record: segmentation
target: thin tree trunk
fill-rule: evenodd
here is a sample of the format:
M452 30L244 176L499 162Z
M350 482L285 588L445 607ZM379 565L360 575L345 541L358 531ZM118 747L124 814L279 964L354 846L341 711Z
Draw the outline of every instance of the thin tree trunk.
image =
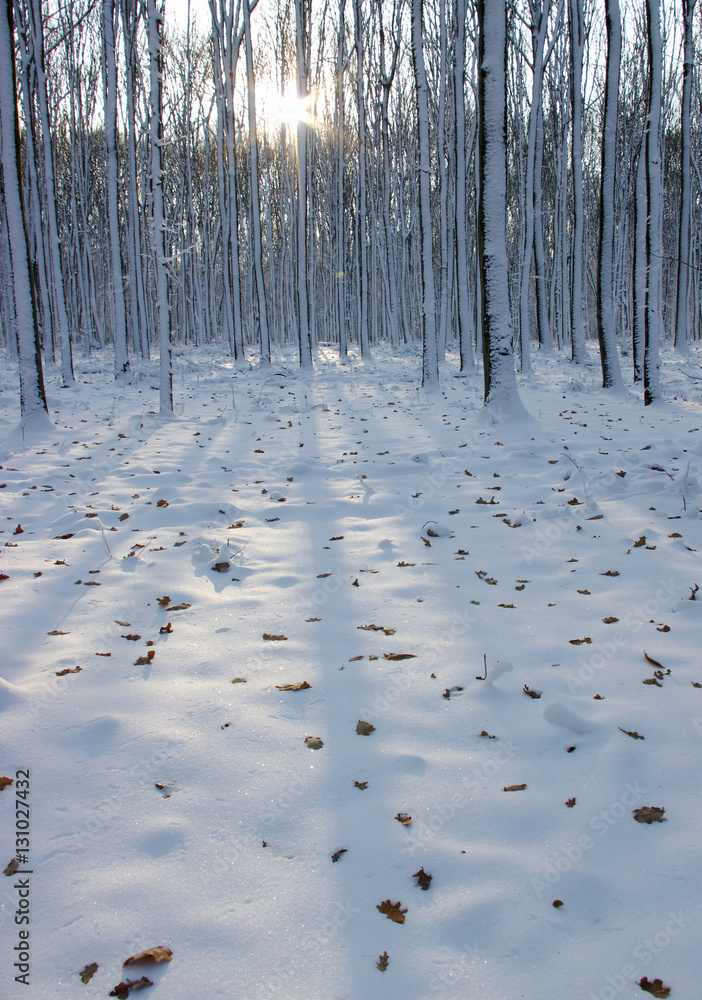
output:
M571 349L573 363L584 364L588 361L584 307L583 276L584 216L583 168L583 107L582 78L584 43L585 39L582 0L570 0L571 97L572 117L572 142L571 151L573 199L571 322Z
M691 163L692 154L691 145L691 98L694 66L693 37L693 16L695 0L682 0L682 13L684 25L684 48L683 85L681 115L681 140L680 173L681 177L680 210L675 328L675 351L684 357L689 357L689 308L688 304L690 267Z
M660 0L646 0L648 36L649 89L648 116L646 138L647 228L646 241L647 281L644 365L644 401L647 406L660 397L659 356L659 345L663 332L662 309L662 263L663 251L662 228L662 161L660 132L661 128L662 82L662 47L660 31Z

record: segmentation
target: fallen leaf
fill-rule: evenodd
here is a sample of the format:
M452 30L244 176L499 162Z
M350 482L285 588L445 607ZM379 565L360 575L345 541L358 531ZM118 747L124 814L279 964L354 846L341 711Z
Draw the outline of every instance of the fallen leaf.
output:
M638 734L636 731L629 731L625 730L621 727L618 727L622 732L631 737L635 739L643 740L646 738Z
M359 626L356 628L362 630L379 631L383 631L385 635L390 635L395 634L395 629L380 626L373 624Z
M317 578L321 579L326 578L332 575L330 572L326 572L328 573L322 573L317 575Z
M559 899L555 899L552 904L554 908L559 908L564 905L562 901Z
M89 965L86 965L84 969L79 973L81 980L84 984L88 983L99 967L97 963L94 962Z
M664 987L661 979L657 979L650 981L644 976L639 983L641 989L652 994L654 997L661 998L667 998L671 991L671 987Z
M321 621L321 619L320 618L312 617L307 619L306 618L306 622L314 622Z
M122 634L121 637L132 641L138 641L141 637L141 635L137 634L128 634L126 635Z
M49 635L55 636L62 635L66 635L71 633L69 632L65 632L58 630L53 630L49 632L46 633Z
M366 789L368 785L368 781L360 782L355 780L354 785L354 786L362 790Z
M649 807L645 806L633 810L635 820L640 823L645 823L649 825L653 822L663 822L668 821L662 817L666 809L659 807Z
M137 990L154 984L145 976L137 981L127 980L119 983L108 995L112 997L116 997L120 1000L127 1000L130 990Z
M516 791L525 789L527 787L526 782L522 784L518 784L506 786L503 787L503 791Z
M334 536L329 539L330 541L341 540L345 537L343 535L341 536Z
M57 536L54 536L55 539L62 540L70 539L70 538L74 537L73 533L69 533L61 535Z
M152 661L155 656L155 650L149 650L146 656L140 656L134 663L135 666L142 665L147 665Z
M574 807L576 803L576 799L577 798L573 797L571 799L567 800L566 801L566 806L570 808Z
M77 666L74 668L66 668L60 671L55 672L56 676L66 676L64 675L81 672L83 667Z
M293 683L282 685L276 685L276 688L280 691L296 691L310 688L311 686L308 682L304 681L303 682Z
M166 610L169 612L173 611L184 610L189 608L192 606L188 603L181 603L181 604L169 606Z
M381 955L379 956L379 960L376 964L376 966L380 971L384 971L388 968L389 958L387 951L386 951Z
M160 627L159 634L168 634L173 632L173 630L171 622L169 622L165 625Z
M16 859L12 859L6 868L3 872L4 876L10 877L14 875L19 869L19 865Z
M134 956L129 957L123 964L123 968L138 962L147 961L159 962L166 961L171 961L173 953L171 949L159 946L144 951Z
M620 620L616 617L612 616L609 616L602 619L602 621L606 624L610 624L618 622Z
M357 578L353 581L352 586L359 587L360 587L360 584L358 578Z
M395 922L402 924L405 922L405 915L409 908L401 909L401 902L393 903L388 899L377 905L377 909L382 913Z
M411 658L416 658L416 654L391 653L389 654L384 654L384 659L390 661L396 661L403 660Z
M13 783L14 779L8 777L0 777L0 791L9 786Z
M424 890L428 890L433 876L430 874L426 873L422 867L418 872L414 873L412 877L416 877L418 880L418 885Z
M590 637L585 637L582 639L575 639L569 640L570 644L578 645L583 644L590 644L592 641Z
M410 563L403 561L401 561L397 563L398 568L399 567L411 567L417 565L414 563Z
M523 688L524 693L531 697L533 699L537 699L541 698L541 692L531 689L525 684Z
M671 630L670 626L666 625L663 625L659 627L658 626L656 630L663 633L669 632Z
M324 744L321 738L317 737L306 737L304 743L311 749L316 750L321 748Z
M423 542L426 547L431 547L431 542L427 539L422 536L420 536Z
M647 654L644 649L643 654L646 660L655 666L661 669L664 669L663 665L658 661L653 658Z
M646 545L646 535L641 535L638 540L633 543L633 547L641 547L645 545Z
M609 570L604 572L599 574L599 575L612 577L616 577L620 575L619 571L613 571Z
M163 499L159 499L156 504L157 507L165 507L169 506L169 502Z
M376 729L373 725L363 720L359 720L357 724L356 731L357 734L367 736L371 734Z
M490 739L494 739L497 737L494 735L489 734L486 730L482 730L480 734L480 736L486 737Z
M400 812L396 815L395 819L403 825L406 826L410 825L412 821L412 817L408 813Z
M263 633L262 639L269 641L285 641L289 638L287 636L280 634L276 635L267 633Z
M347 852L347 849L343 848L337 851L331 856L332 862L337 862L342 854Z
M163 607L167 606L171 600L170 596L163 596L157 599L157 603Z
M230 564L228 561L219 562L210 567L214 571L221 573L227 572L230 568Z
M585 589L580 589L577 591L579 594L586 595L590 595L591 593L589 590Z
M21 524L17 524L17 525L13 533L13 534L17 535L23 533L23 530Z
M235 684L238 683L246 683L246 678L237 677L233 679L232 678L231 683Z
M602 696L598 694L597 694L592 698L595 700L604 700L604 696Z

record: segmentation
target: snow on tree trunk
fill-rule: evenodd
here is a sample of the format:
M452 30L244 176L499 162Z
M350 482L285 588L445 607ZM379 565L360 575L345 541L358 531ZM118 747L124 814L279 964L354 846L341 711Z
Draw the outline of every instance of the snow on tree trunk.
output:
M309 318L307 242L308 238L307 138L307 124L301 116L297 124L297 193L298 197L297 212L297 311L299 359L300 367L310 369L312 365L311 337ZM308 24L308 0L295 0L297 68L297 93L298 101L304 101L308 96L308 78L306 53Z
M675 330L675 351L684 357L689 356L689 308L688 304L690 263L691 168L692 149L691 144L691 98L694 66L693 37L693 15L695 0L682 0L682 13L684 25L684 49L683 86L681 110L681 143L680 166L681 183L680 202L680 220L678 246L678 261Z
M115 351L115 376L123 374L129 367L127 344L126 317L119 228L117 128L117 74L115 44L115 25L116 9L115 0L103 0L103 84L106 154L106 175L109 247L114 351Z
M602 137L601 175L600 188L600 222L598 263L597 304L598 332L604 388L623 390L623 383L618 355L613 288L614 280L613 246L614 242L615 164L616 159L621 47L621 26L619 0L606 0L607 51L604 118Z
M662 264L663 250L662 227L662 161L660 132L661 127L662 83L662 46L660 30L660 0L646 0L648 36L649 86L649 101L646 142L647 222L646 245L647 269L647 284L644 365L644 401L647 406L660 397L659 356L659 346L663 333L662 302Z
M19 366L21 417L25 425L49 418L42 370L36 302L31 274L29 240L23 196L19 123L17 107L17 88L14 58L14 32L12 0L5 0L5 9L0 11L0 140L5 209L8 232Z
M147 14L150 67L150 110L149 120L151 157L150 162L150 181L152 197L152 230L151 234L156 282L156 306L160 356L160 411L163 416L173 412L171 350L171 326L166 265L166 225L163 195L162 77L162 39L163 9L157 5L157 0L148 0Z
M482 279L482 332L485 387L485 405L497 419L506 419L507 415L524 414L517 387L512 346L513 332L510 308L506 238L506 76L505 72L506 6L502 0L478 0L479 33L479 157L480 191L478 210L478 250Z
M466 205L466 190L467 174L465 144L465 68L466 46L466 0L456 0L457 29L454 59L454 93L456 110L455 145L456 218L455 229L457 274L457 308L459 339L460 371L470 374L476 371L472 347L474 331L470 304L467 244Z
M417 104L417 139L419 155L419 217L421 268L421 301L423 341L422 384L435 384L439 381L433 258L433 249L430 192L431 165L429 141L428 87L424 59L422 28L423 0L412 0L412 56Z
M572 361L577 364L584 364L588 360L585 325L583 283L584 202L583 189L583 110L582 77L584 45L585 38L582 0L570 0L571 95L572 119L572 141L571 152L573 196L572 269L571 314L571 339Z

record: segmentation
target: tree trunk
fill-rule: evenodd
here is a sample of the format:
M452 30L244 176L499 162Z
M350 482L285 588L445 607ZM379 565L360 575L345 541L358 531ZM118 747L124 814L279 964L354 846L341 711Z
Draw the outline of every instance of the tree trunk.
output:
M663 255L662 222L661 110L662 100L662 47L660 29L660 0L646 0L648 37L649 87L648 115L646 139L647 229L646 238L647 280L644 365L644 401L647 406L660 397L659 359L659 346L663 332L662 309L662 259Z
M689 308L688 303L690 264L691 167L691 97L694 67L693 36L693 15L695 0L682 0L682 11L684 26L684 50L683 83L681 114L681 141L680 170L681 180L676 309L675 326L675 351L684 357L689 357Z

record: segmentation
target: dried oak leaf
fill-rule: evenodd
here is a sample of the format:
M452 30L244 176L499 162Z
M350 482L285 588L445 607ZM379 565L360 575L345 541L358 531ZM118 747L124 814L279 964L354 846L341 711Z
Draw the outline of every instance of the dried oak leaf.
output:
M288 637L281 634L277 635L267 633L263 633L262 638L268 641L285 641Z
M638 540L633 543L633 547L641 547L645 545L646 545L646 535L641 535Z
M612 577L616 577L620 575L619 571L615 571L609 570L598 574L600 575Z
M418 885L424 890L428 890L430 884L433 877L431 874L425 872L422 866L418 872L414 873L412 877L416 877L418 880Z
M172 623L169 621L165 626L161 626L159 630L159 634L168 634L173 632Z
M188 603L181 603L181 604L169 606L166 610L169 612L173 611L184 610L189 608L192 606Z
M622 732L631 737L635 739L643 740L646 739L635 731L629 731L625 730L621 727L618 727Z
M135 666L142 665L147 665L152 661L155 656L155 650L149 650L146 656L140 656L134 663Z
M246 683L246 678L237 677L231 680L232 685L233 684L242 683Z
M121 637L132 641L138 641L141 637L141 635L137 634L122 634Z
M388 899L377 905L377 909L382 913L386 915L389 919L401 924L405 923L405 915L409 908L401 909L401 902L393 903Z
M165 507L169 506L169 502L163 499L159 499L156 504L157 507Z
M668 998L672 988L663 986L662 979L657 979L650 981L645 977L643 977L638 984L641 988L643 990L658 998Z
M379 631L383 631L385 635L391 635L395 634L395 629L380 626L373 624L359 626L356 628L362 630Z
M578 645L583 644L590 644L592 641L590 637L585 637L581 639L575 639L569 640L570 644Z
M165 607L169 604L171 600L170 596L163 596L157 599L157 603L163 607Z
M347 849L343 848L335 852L331 857L332 862L337 862L342 854L347 852Z
M576 803L576 799L577 798L573 797L571 799L567 800L566 801L566 806L570 808L574 807Z
M521 784L518 784L506 786L503 787L503 791L513 791L524 790L527 786L526 782Z
M645 823L649 825L653 822L663 822L668 821L663 816L665 809L660 807L650 807L646 806L633 810L635 820L640 823Z
M366 789L368 785L368 781L366 781L360 782L356 780L354 783L354 786L362 790Z
M276 685L276 688L280 691L296 691L310 688L311 686L308 682L305 681L301 682L282 685Z
M14 780L8 777L2 776L0 779L0 791L12 784Z
M69 632L65 632L58 630L53 630L49 632L46 633L49 635L55 636L62 635L66 635L71 633Z
M403 660L411 658L416 658L416 654L391 653L389 654L384 654L384 659L390 661L396 661Z
M19 867L17 860L13 858L3 872L4 876L11 877L18 871Z
M396 815L395 819L399 822L404 826L410 825L412 821L412 817L408 813L400 812Z
M379 960L376 964L376 966L380 971L384 971L388 968L389 958L387 951L386 951L381 955L379 956Z
M316 617L312 617L305 620L305 621L309 623L314 622L321 621L321 619Z
M81 980L84 984L88 983L98 969L98 963L93 962L92 964L86 965L84 969L79 973Z
M321 748L324 744L321 738L317 737L306 737L304 741L307 746L311 749L316 750Z
M495 735L489 734L486 730L482 730L480 734L480 736L482 736L486 737L490 739L495 739L496 737Z
M230 564L228 561L219 562L210 567L214 571L221 573L227 572L230 568Z
M612 616L609 616L602 619L603 623L608 624L610 624L618 622L620 620L616 617Z
M81 666L77 666L74 668L64 668L63 670L55 672L56 676L65 676L65 675L79 672L83 671Z
M128 980L119 983L108 995L111 997L116 997L120 1000L127 1000L130 990L137 990L154 984L145 976L138 980L134 981Z
M138 962L147 961L159 962L172 960L172 950L161 946L157 946L146 950L134 956L129 957L123 964L123 968Z
M416 565L415 563L411 563L403 561L401 561L397 563L398 568L399 567L411 567Z
M663 665L658 661L647 654L644 649L643 654L646 660L655 666L661 669L664 669Z
M524 693L531 697L533 699L537 699L541 698L541 692L531 689L525 684L523 688Z
M357 724L356 731L357 734L367 736L371 734L376 729L373 725L363 720L359 720Z
M562 900L557 899L555 900L554 900L552 904L554 908L559 908L564 905Z
M660 687L664 686L654 677L650 678L644 679L642 683L648 685L654 685Z

